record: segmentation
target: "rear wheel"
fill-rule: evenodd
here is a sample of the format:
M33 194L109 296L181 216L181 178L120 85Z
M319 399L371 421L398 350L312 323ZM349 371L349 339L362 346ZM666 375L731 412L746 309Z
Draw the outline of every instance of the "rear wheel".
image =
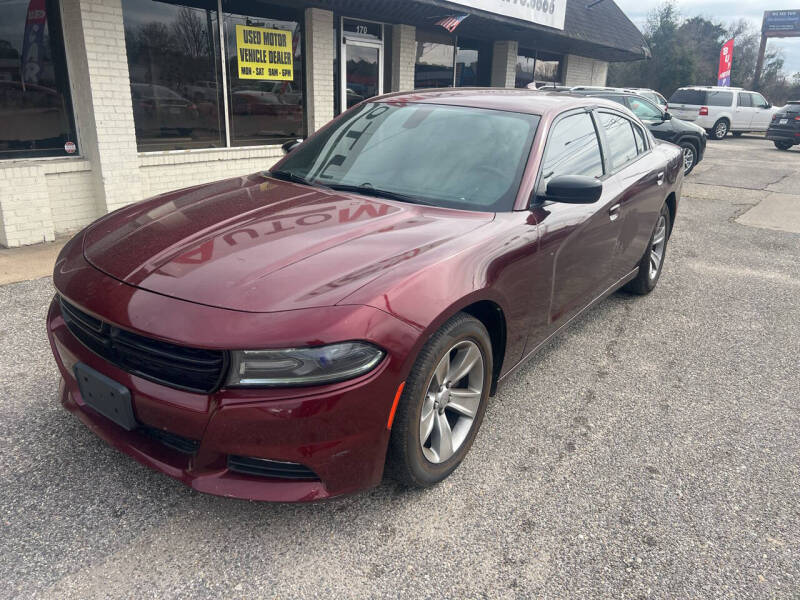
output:
M428 487L444 479L458 467L471 447L484 415L491 384L492 364L491 340L485 327L479 320L460 312L449 320L433 335L420 352L408 378L398 405L390 439L387 460L387 472L398 481L413 487Z
M783 141L774 141L774 144L776 148L780 150L785 151L789 150L793 145L791 142Z
M662 208L654 231L646 251L639 264L639 271L636 277L625 286L624 290L634 294L643 295L649 294L656 286L663 268L670 228L670 213L666 203Z
M717 140L721 140L725 138L728 134L730 125L727 119L719 119L715 124L711 132L712 137Z
M684 175L688 175L692 171L696 164L697 160L697 150L694 144L688 141L684 141L680 143L680 145L683 151L684 169Z

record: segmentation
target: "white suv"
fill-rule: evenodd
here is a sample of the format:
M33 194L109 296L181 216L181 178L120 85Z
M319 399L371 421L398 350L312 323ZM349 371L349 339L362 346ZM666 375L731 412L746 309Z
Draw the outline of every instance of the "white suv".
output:
M707 130L713 139L721 140L730 132L737 136L744 132L761 132L767 130L776 110L761 94L744 90L739 88L708 86L692 86L678 89L669 99L669 111L674 117L693 122Z

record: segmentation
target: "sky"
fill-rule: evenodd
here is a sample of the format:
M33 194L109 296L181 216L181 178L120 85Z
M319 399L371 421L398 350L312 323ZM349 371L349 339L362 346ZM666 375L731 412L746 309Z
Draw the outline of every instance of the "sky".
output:
M764 10L800 9L800 0L679 0L677 4L682 17L700 16L727 23L737 21L742 18L749 20L760 30ZM800 71L800 38L790 38L776 39L769 39L768 49L781 48L785 62L784 71L789 75ZM614 0L617 4L637 26L642 27L650 11L661 4L663 0Z

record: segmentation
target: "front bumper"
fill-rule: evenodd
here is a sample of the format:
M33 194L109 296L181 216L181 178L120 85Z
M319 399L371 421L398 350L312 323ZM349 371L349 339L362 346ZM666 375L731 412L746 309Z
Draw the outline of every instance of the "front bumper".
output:
M183 391L149 381L122 370L90 351L74 337L62 317L60 305L54 298L47 317L48 337L62 377L60 402L105 441L142 463L201 492L238 498L284 502L303 502L351 493L377 485L381 480L389 434L387 421L396 390L404 378L403 347L413 342L413 331L403 323L391 322L392 342L381 339L389 354L374 371L355 380L315 388L272 390L222 389L209 395ZM73 370L79 361L130 389L135 416L142 428L128 432L84 404ZM295 480L238 473L228 467L228 456L252 457L302 465L315 473L316 480ZM369 321L395 318L368 307L347 307L350 324L365 320L358 311L369 311ZM194 442L195 452L180 451L151 435L153 431ZM165 312L177 301L130 288L139 301L126 304L142 307L142 296L149 302L162 303ZM184 303L182 317L190 320L194 305ZM104 276L96 271L90 275L98 280L85 282L91 290ZM107 283L117 290L130 287L112 280ZM240 319L263 319L264 315L236 315ZM115 291L104 299L114 306ZM242 331L241 323L230 323L233 330Z

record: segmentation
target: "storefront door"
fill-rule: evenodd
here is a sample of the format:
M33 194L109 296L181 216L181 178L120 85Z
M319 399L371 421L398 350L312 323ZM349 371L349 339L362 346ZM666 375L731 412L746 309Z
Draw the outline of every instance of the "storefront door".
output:
M383 42L383 25L375 22L342 18L341 25L341 70L340 75L341 105L345 110L363 100L383 93Z

